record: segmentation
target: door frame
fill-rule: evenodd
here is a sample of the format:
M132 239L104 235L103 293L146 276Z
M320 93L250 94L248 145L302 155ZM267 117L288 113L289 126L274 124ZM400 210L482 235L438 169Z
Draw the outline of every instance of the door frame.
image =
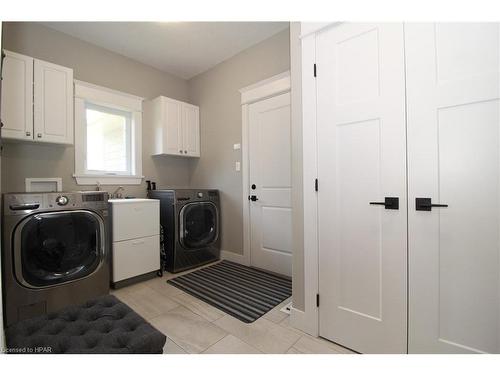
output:
M319 307L317 306L319 293L319 255L318 232L318 197L315 188L315 181L318 175L317 146L316 96L316 80L314 67L316 62L316 36L323 31L339 26L344 22L321 23L317 22L301 23L301 52L302 108L303 188L303 215L304 237L303 241L304 277L304 311L291 306L290 324L294 327L315 337L319 337Z
M258 82L240 89L241 99L242 125L241 152L242 195L243 231L243 254L241 255L224 251L222 253L223 258L242 264L249 266L251 265L251 255L250 240L251 236L250 217L250 206L248 198L249 194L249 125L248 110L250 104L266 99L291 91L290 70L284 72Z

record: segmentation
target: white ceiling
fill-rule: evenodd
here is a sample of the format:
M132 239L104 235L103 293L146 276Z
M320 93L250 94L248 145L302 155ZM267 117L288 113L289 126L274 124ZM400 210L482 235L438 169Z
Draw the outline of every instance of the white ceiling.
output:
M163 23L151 22L44 22L44 25L88 42L185 79L188 79L207 70L253 45L287 28L289 24L285 22L167 22Z

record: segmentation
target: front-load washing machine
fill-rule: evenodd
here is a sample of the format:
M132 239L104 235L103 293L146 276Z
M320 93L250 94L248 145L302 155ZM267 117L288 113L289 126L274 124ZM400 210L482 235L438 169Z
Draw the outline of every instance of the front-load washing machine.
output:
M149 198L160 200L160 215L162 255L164 259L166 270L175 273L220 259L220 226L219 222L220 212L219 191L212 189L171 189L169 190L150 190L148 194Z
M108 192L99 192L37 193L11 193L3 195L2 266L5 324L8 326L18 321L54 311L70 305L81 303L109 292L109 248L108 221Z

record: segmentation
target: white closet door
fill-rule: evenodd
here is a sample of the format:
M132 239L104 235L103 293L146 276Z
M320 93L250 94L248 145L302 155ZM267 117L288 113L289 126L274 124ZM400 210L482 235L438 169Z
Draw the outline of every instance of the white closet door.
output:
M403 26L399 24L343 24L317 35L317 82L318 168L319 186L318 199L319 221L319 239L320 335L357 351L365 353L405 353L407 348L407 320L406 297L407 275L405 104ZM382 205L370 205L370 202L383 202L385 197L399 197L399 209L387 209Z
M499 25L494 23L443 24L409 24L405 26L407 62L409 189L409 351L415 353L437 353L500 352L499 269L500 205L499 96ZM417 211L415 198L431 198L433 204L447 204L449 207L435 207L430 211Z

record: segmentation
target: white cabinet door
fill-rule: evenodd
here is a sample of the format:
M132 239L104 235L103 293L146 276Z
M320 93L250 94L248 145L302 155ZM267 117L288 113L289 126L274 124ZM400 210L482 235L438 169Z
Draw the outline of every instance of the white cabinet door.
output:
M113 283L140 275L159 270L160 268L160 240L159 235L152 236L113 243L112 276Z
M182 132L182 106L181 102L164 98L164 114L163 118L164 134L164 153L174 155L183 155Z
M292 266L292 218L291 195L291 143L290 92L258 102L249 105L249 175L250 183L249 192L259 200L250 201L251 249L251 264L256 267L285 275L291 276Z
M407 63L409 195L409 351L413 353L439 353L500 352L500 269L499 265L500 253L500 151L500 63L499 59L500 32L498 23L445 23L441 24L405 24ZM449 207L434 207L429 211L416 211L416 198L430 198L433 204L447 204Z
M317 122L318 156L319 285L320 303L319 311L320 335L362 353L405 353L407 346L407 271L405 102L403 24L343 24L318 34L316 41L317 85ZM369 203L384 202L386 197L399 197L399 210Z
M195 157L200 157L200 139L199 112L199 108L196 106L184 103L182 105L182 117L183 139L183 149L184 155Z
M9 139L33 140L33 58L8 51L4 51L5 55L2 68L2 86L1 109L1 119L3 123L2 134L2 138Z
M34 65L34 139L38 142L45 142L67 144L73 144L73 73L72 69L35 59Z
M150 199L144 202L126 202L112 203L112 228L113 242L127 240L137 238L150 236L159 234L160 223L159 222L159 200Z

